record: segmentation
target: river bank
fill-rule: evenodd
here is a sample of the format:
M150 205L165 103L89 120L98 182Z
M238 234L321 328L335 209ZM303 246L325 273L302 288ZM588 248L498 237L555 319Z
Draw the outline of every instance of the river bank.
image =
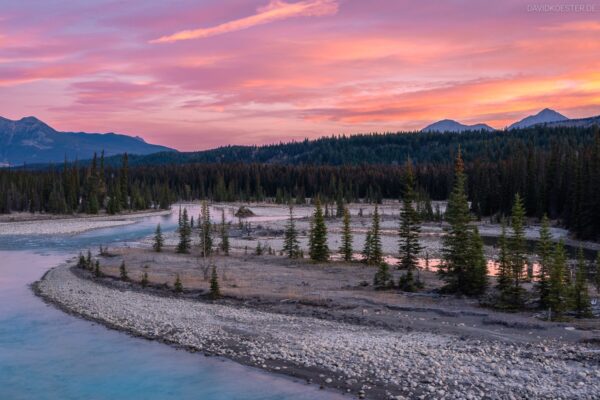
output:
M600 376L600 353L593 345L546 338L529 341L494 340L450 333L444 329L392 328L339 321L334 315L331 319L280 312L270 312L248 305L224 302L215 303L199 300L198 296L182 297L139 290L132 284L112 280L96 281L64 265L51 270L35 286L36 292L45 299L70 312L131 334L183 347L189 350L227 357L242 363L278 373L282 373L371 399L408 398L569 398L590 399L600 397L600 388L596 383ZM408 314L416 320L426 317L401 310L391 310L396 319L407 321L411 319ZM445 326L443 319L436 322L439 327Z
M134 224L137 220L148 217L155 216L167 215L171 214L172 210L158 210L154 211L145 211L125 213L114 215L91 215L87 214L75 215L36 214L24 213L20 213L4 215L0 219L0 235L50 235L75 234L97 229L122 226Z

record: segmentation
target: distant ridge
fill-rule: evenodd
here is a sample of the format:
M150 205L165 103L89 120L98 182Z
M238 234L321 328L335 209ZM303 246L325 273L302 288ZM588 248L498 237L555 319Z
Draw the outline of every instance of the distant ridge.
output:
M546 124L546 126L551 127L577 127L586 128L591 127L595 125L600 125L600 115L597 116L577 119L568 119L563 121L551 122Z
M549 108L545 108L535 115L531 115L525 118L510 125L508 129L525 128L540 124L557 122L564 121L568 120L568 118L561 114Z
M66 157L70 160L78 159L82 160L91 158L94 152L105 151L106 156L126 153L144 155L166 151L176 151L167 147L146 143L142 138L112 133L59 132L35 117L30 116L14 121L0 116L0 166L4 166L40 163L53 163L62 162Z
M467 131L494 131L495 129L486 124L480 123L481 124L468 125L462 124L456 121L448 119L446 119L433 123L422 129L423 132L458 132L456 133Z

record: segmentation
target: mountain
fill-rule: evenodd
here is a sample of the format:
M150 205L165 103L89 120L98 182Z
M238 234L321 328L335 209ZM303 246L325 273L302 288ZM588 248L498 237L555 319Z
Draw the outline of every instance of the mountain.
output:
M533 115L527 117L510 125L508 129L525 128L533 126L539 124L551 123L561 121L565 121L569 119L561 114L555 111L548 108L545 108L537 114Z
M466 125L453 120L445 119L434 123L422 129L422 132L453 132L476 131L494 131L494 129L488 125L484 124Z
M551 122L546 124L547 127L573 127L588 128L596 125L600 126L600 115L592 117L577 119L569 119L561 121Z
M0 166L40 163L49 163L62 162L66 156L70 160L78 159L82 160L91 158L94 152L100 152L104 150L106 156L128 153L144 155L159 152L167 151L171 152L176 151L167 147L146 143L143 139L120 134L110 133L105 134L76 132L59 132L35 117L26 117L16 121L0 117Z

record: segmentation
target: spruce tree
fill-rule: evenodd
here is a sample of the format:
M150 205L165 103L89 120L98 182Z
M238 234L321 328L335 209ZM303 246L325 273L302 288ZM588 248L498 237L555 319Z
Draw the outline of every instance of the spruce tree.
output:
M587 272L586 263L581 246L578 251L577 266L577 270L573 290L573 309L578 318L587 318L592 316L590 300L588 291L587 278Z
M298 258L299 256L300 250L298 238L298 234L295 226L295 222L293 212L293 207L290 203L289 210L289 216L287 224L285 228L284 237L284 242L283 249L288 258Z
M373 283L376 290L384 290L392 288L394 284L392 276L386 263L380 263L374 277Z
M466 177L464 173L464 165L459 147L455 163L455 173L453 189L449 198L446 211L446 219L448 226L445 230L445 236L443 237L442 260L442 264L438 270L441 277L446 283L443 290L452 293L463 293L465 288L469 287L467 270L471 259L471 255L469 243L472 238L469 224L471 220L467 195L465 190L466 182Z
M175 293L182 293L183 291L183 286L179 274L176 274L176 278L174 284L174 289Z
M353 257L353 249L352 245L353 239L351 230L351 226L350 213L348 208L344 206L343 213L343 219L342 238L341 236L342 243L339 251L342 256L343 260L348 262L352 261Z
M379 265L384 262L383 259L382 246L380 232L380 218L378 208L376 204L373 214L372 219L372 224L370 229L367 234L365 245L365 250L363 253L364 258L364 262L368 265Z
M177 246L177 253L187 254L190 250L191 244L191 229L189 223L188 213L186 208L184 208L181 219L181 223L179 227L179 242Z
M218 274L217 276L216 266L213 265L211 274L210 285L210 296L213 300L217 300L221 297L220 288L218 280Z
M509 296L508 292L511 286L511 273L509 256L508 249L508 243L506 235L506 227L503 221L501 229L501 235L499 239L499 250L497 262L498 266L497 283L497 288L501 293L503 302L508 300Z
M228 226L225 219L225 212L226 211L222 210L220 230L221 241L220 245L220 249L224 255L229 255L230 248L229 239L229 235Z
M553 319L559 318L567 309L569 300L568 297L568 289L565 281L567 266L566 256L563 243L561 242L557 243L554 250L552 262L552 268L550 272L549 281L548 305Z
M128 281L128 275L125 263L125 261L123 260L120 266L120 279L124 281Z
M362 253L362 262L363 262L367 264L371 258L372 238L371 229L370 229L366 232L365 239L365 240Z
M155 252L161 252L164 244L164 238L162 234L161 229L160 223L159 223L156 228L154 237L153 248Z
M468 277L467 278L468 285L464 291L465 294L471 296L479 296L484 293L488 284L487 271L487 261L484 254L484 244L477 227L473 227L471 234L471 238L469 242L470 252L470 260L467 271Z
M312 220L312 228L310 232L310 244L309 255L311 260L315 262L327 262L329 259L329 250L327 242L327 229L324 218L323 212L319 198L317 197L315 204L315 209Z
M402 209L400 214L399 243L399 260L398 267L406 271L400 281L399 286L402 290L409 291L415 291L419 283L415 281L414 275L413 271L418 268L418 256L422 249L419 242L420 226L420 222L418 214L414 207L413 203L415 199L414 192L414 178L411 160L408 160L406 168L406 173L405 192L402 201Z
M100 264L98 260L96 260L94 269L94 273L95 277L100 277L101 275Z
M549 221L548 216L544 215L539 235L539 239L536 250L537 250L539 270L535 287L539 297L539 306L544 309L548 308L549 284L550 271L552 267L552 236L549 227Z
M92 259L92 255L90 250L88 249L87 253L86 264L86 268L90 270L93 268Z
M525 236L525 209L522 199L518 193L515 196L512 210L511 221L512 234L509 240L509 257L511 268L512 294L511 292L512 306L516 308L522 307L523 303L523 294L524 290L521 284L523 277L524 268L527 263L526 251L527 251Z
M211 227L210 212L209 206L207 202L203 200L201 215L199 219L200 229L200 250L202 256L207 257L212 254L213 246Z

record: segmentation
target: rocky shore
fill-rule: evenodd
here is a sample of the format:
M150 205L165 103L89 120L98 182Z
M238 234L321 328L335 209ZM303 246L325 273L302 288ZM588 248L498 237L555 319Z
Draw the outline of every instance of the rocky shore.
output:
M600 397L600 350L592 345L567 343L551 340L535 343L511 343L489 340L479 340L446 334L417 331L396 331L315 318L274 313L193 299L144 292L121 282L99 283L89 276L75 273L68 264L49 271L34 287L35 292L49 302L71 313L135 335L171 344L210 355L224 356L245 364L292 376L368 399L479 399L547 398L560 399L595 399Z

